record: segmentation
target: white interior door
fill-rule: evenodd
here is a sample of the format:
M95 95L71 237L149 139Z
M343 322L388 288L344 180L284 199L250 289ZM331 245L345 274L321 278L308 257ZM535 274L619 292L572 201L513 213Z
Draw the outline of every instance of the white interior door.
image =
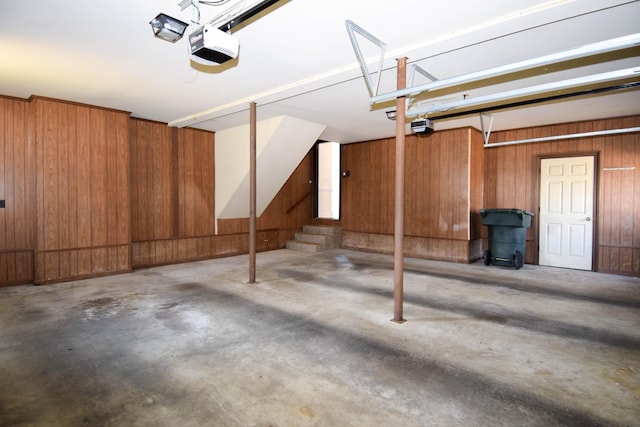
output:
M340 144L335 142L325 142L317 145L318 163L317 195L318 199L318 218L339 219L340 207Z
M541 165L540 206L540 233L539 264L551 266L587 270L592 270L593 214L594 157L590 156L576 157L543 159Z

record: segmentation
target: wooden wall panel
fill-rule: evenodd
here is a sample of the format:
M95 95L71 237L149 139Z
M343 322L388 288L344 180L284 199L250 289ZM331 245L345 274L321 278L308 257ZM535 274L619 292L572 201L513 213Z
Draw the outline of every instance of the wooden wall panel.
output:
M484 203L486 207L507 208L516 207L537 213L539 205L539 178L538 171L540 158L552 156L597 155L596 184L596 221L594 257L597 271L621 274L640 275L640 174L640 141L637 133L630 133L490 148L485 151L485 192ZM601 130L626 128L640 126L640 116L606 119L496 132L492 133L492 142L498 142ZM526 262L538 263L538 233L537 220L534 216L532 227L527 231Z
M178 135L179 147L179 236L184 237L214 235L214 205L215 197L214 192L215 182L214 140L211 133L192 129L182 129Z
M69 202L68 198L69 190L69 172L70 168L69 155L69 134L71 133L68 125L69 121L68 106L63 104L58 109L57 113L58 117L58 123L64 123L64 126L56 126L57 135L55 141L66 141L67 143L57 145L57 170L53 175L57 176L59 192L57 220L58 240L58 246L68 248L69 246L69 234L70 224L68 220L69 216ZM58 275L61 277L71 277L70 272L70 258L67 252L58 253Z
M135 119L131 119L130 131L131 185L132 262L134 267L157 265L205 259L225 255L244 253L248 250L245 240L216 236L214 218L215 182L214 135L210 132L191 129L170 129L164 124ZM245 218L229 223L234 230L227 234L243 233ZM270 238L277 241L277 237L264 237L259 249L264 248Z
M480 215L480 211L484 205L483 197L485 188L484 183L484 170L485 154L483 145L484 141L482 133L474 129L469 129L469 161L470 165L469 176L469 183L468 187L470 204L469 209L469 233L468 238L473 241L481 239L482 233L482 219ZM482 254L480 253L470 253L470 260ZM481 248L481 244L476 247ZM482 252L481 249L477 252Z
M103 248L108 244L107 236L108 230L106 211L108 202L107 195L107 175L106 162L108 157L105 113L91 108L90 113L90 149L90 181L91 191L89 216L91 220L91 247L101 247L91 251L91 273L98 273L107 270L106 261L106 253ZM60 140L59 144L63 145L64 141Z
M456 131L438 132L428 136L415 136L407 137L406 163L407 167L405 195L405 236L425 236L444 239L459 239L466 240L468 236L469 201L468 178L469 170L468 129L461 129Z
M395 146L393 139L385 139L364 143L343 145L341 154L343 169L350 171L350 176L342 181L342 214L340 223L344 230L355 230L374 233L393 233L394 195Z
M90 211L91 209L91 130L90 109L76 106L76 149L75 164L77 172L77 179L74 193L73 194L76 200L76 216L73 220L76 222L77 236L76 247L85 248L92 246L91 236L92 228ZM88 251L83 251L78 253L78 274L89 274L91 271L91 264Z
M35 281L40 283L126 271L130 269L128 198L128 151L121 148L128 145L128 113L120 112L35 97L31 102L32 106L36 164L36 262Z
M478 131L466 128L437 132L430 135L406 135L405 181L405 235L408 240L405 251L408 255L436 259L467 262L480 256L480 245L471 242L480 238L479 210L482 204L482 183L483 159L482 138ZM349 144L342 147L342 170L350 170L350 178L343 179L342 218L336 223L343 227L343 246L347 247L385 251L388 245L387 238L393 234L395 197L395 139L384 139L365 143ZM476 211L475 224L472 233L472 205Z
M5 201L5 208L0 208L0 286L11 285L32 282L34 275L34 226L35 222L34 175L33 139L30 130L30 116L29 105L27 101L12 98L0 97L0 199Z
M131 119L130 123L131 193L131 205L130 209L133 241L155 240L175 237L177 233L174 222L175 209L173 181L174 165L177 161L173 156L173 142L171 129L166 124L135 119Z
M404 255L413 257L454 262L465 263L469 263L469 242L463 240L431 238L419 236L405 236L404 243ZM343 248L352 249L382 253L392 254L394 250L394 236L388 234L368 233L353 231L344 231L342 237L342 244Z
M169 129L166 125L130 119L126 113L40 98L29 101L1 97L0 108L0 199L6 200L6 209L0 209L0 285L53 281L129 270L132 265L153 265L248 252L248 219L219 221L220 236L213 235L214 167L212 133L187 129ZM483 193L482 207L519 207L538 212L538 173L539 157L590 154L598 155L595 265L599 271L640 276L640 143L637 133L596 137L488 149L480 153L471 141L478 141L478 131L466 130L436 133L430 137L408 136L406 216L410 252L437 259L464 260L465 249L474 247L474 215L478 194ZM394 180L394 139L387 139L344 146L342 170L351 170L351 177L343 180L343 218L336 223L346 229L346 240L384 248L393 230ZM279 247L311 218L311 199L308 195L312 169L312 157L308 155L258 221L258 251ZM639 126L640 118L636 116L494 132L491 140L498 141ZM527 235L527 262L537 262L537 231L535 220Z
M131 231L129 175L130 171L129 144L129 118L122 115L117 115L116 119L118 124L115 128L116 147L115 152L116 158L121 160L116 162L115 194L114 199L117 203L116 210L116 225L113 231L116 235L112 240L117 246L115 247L117 260L116 271L131 270ZM123 242L129 243L126 245L122 245Z

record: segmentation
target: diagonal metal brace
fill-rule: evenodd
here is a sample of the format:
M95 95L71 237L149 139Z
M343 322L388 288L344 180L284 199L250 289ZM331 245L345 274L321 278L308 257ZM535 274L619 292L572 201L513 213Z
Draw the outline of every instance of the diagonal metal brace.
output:
M413 63L410 71L409 82L409 87L413 87L415 73L417 72L428 79L432 81L437 81L438 79L430 73L418 65Z
M409 81L408 86L413 88L415 76L416 73L420 74L428 79L433 82L439 80L435 76L430 73L423 68L416 64L412 64L411 69L409 75ZM405 111L408 112L412 103L411 101L411 97L406 97L406 104Z
M346 20L345 22L348 33L357 58L370 95L372 97L377 95L380 81L386 47L386 44L350 20ZM357 40L355 33L357 33L366 38L381 49L378 69L375 74L377 75L375 85L371 80L371 73L368 68Z
M486 146L489 142L489 140L491 133L494 120L494 115L484 112L479 113L480 118L482 134L484 139L484 143ZM490 117L490 121L488 127L488 128L485 132L484 120L484 116L486 116Z

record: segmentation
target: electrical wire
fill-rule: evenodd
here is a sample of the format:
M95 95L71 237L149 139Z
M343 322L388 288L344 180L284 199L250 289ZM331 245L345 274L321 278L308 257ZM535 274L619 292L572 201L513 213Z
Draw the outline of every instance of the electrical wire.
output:
M232 0L207 0L209 1L200 0L200 3L211 6L217 6L222 5Z
M214 27L223 22L228 21L233 18L237 15L241 13L246 4L246 0L240 0L235 4L225 11L218 15L208 22L208 24ZM227 2L232 0L223 0Z
M201 25L200 24L200 15L199 4L198 0L191 0L191 3L193 7L193 10L191 22L197 26Z

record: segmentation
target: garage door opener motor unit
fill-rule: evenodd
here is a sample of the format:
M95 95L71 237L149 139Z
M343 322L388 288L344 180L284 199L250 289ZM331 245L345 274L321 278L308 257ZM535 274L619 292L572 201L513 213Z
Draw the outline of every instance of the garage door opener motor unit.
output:
M221 64L237 57L239 52L239 40L230 34L209 25L205 25L196 30L189 36L190 51L193 61L207 65L214 64Z

